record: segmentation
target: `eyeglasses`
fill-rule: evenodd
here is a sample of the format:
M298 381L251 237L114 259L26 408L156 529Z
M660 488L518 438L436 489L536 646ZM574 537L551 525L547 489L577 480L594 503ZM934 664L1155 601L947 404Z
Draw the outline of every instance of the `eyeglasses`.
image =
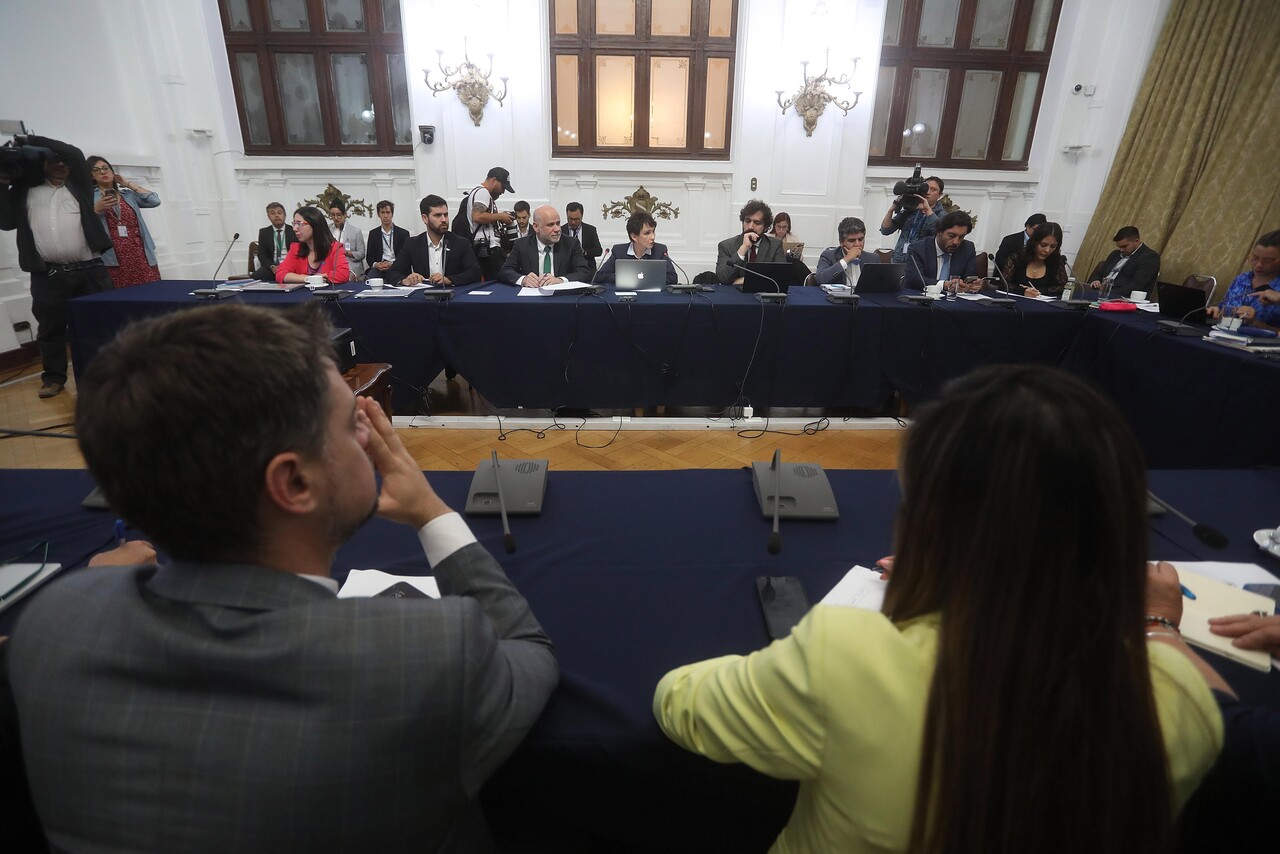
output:
M110 166L100 165L92 168L91 171L93 173L109 173L113 171Z
M307 222L303 220L293 220L291 225L295 228L299 228L305 226L310 226Z

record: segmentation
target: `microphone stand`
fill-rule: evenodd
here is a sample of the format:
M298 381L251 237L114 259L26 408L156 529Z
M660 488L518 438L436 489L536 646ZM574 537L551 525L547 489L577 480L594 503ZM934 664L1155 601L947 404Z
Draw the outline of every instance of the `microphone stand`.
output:
M230 252L241 235L237 231L233 237L216 268L211 280L211 284L216 288L218 275Z
M767 547L768 554L778 554L781 549L781 540L779 522L781 480L780 459L780 447L774 453L772 464L773 473L774 471L772 530Z
M685 284L667 285L666 290L672 293L688 293L700 291L700 287L691 283L687 274L671 257L669 251L664 251L664 256L680 273L684 275L685 280Z
M504 497L498 457L495 449L491 453L491 462L494 475L503 531L503 543L505 551L509 554L516 552L516 544L510 529L507 510Z
M1148 490L1147 495L1154 502L1167 510L1191 527L1194 534L1200 541L1211 548L1218 550L1226 548L1229 544L1228 538L1224 534L1205 524L1196 522Z
M744 266L734 263L733 267L747 274L755 275L767 280L774 286L775 292L759 292L755 294L756 298L761 301L775 301L782 302L786 300L787 295L782 289L779 283L771 277L757 271L751 270Z

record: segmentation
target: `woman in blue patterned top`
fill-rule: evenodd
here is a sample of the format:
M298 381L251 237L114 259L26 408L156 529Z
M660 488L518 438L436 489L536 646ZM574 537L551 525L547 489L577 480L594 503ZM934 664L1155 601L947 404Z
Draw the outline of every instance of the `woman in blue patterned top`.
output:
M1208 308L1207 313L1210 318L1216 318L1222 315L1241 318L1246 324L1269 328L1280 328L1280 229L1263 235L1257 240L1249 256L1250 271L1241 274L1232 281L1224 298L1219 305Z

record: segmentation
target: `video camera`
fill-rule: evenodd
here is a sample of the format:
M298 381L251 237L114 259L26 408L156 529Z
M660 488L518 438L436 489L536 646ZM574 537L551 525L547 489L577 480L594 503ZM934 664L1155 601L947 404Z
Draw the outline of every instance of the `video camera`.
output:
M921 164L917 163L911 177L904 181L900 181L895 184L893 190L896 197L893 204L894 210L892 221L895 227L900 229L912 212L916 211L929 190L928 180L921 176Z
M0 176L15 178L33 171L38 172L46 160L56 159L56 154L47 147L33 145L28 142L28 133L24 123L20 121L0 120L0 134L13 137L0 147Z

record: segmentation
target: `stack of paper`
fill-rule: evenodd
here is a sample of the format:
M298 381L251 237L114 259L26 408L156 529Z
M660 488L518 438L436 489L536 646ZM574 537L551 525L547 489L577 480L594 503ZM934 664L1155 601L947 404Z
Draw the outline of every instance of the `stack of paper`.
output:
M374 596L400 582L406 582L432 598L440 598L440 592L435 578L431 576L408 576L394 575L378 570L364 570L352 569L337 595L340 598L365 598Z
M1196 598L1183 598L1183 613L1180 629L1186 642L1263 672L1270 671L1271 659L1267 652L1245 650L1232 646L1232 639L1214 634L1209 629L1209 618L1252 613L1274 614L1276 602L1270 598L1246 591L1225 580L1237 583L1276 583L1276 579L1256 564L1228 564L1213 562L1175 562L1182 583Z

